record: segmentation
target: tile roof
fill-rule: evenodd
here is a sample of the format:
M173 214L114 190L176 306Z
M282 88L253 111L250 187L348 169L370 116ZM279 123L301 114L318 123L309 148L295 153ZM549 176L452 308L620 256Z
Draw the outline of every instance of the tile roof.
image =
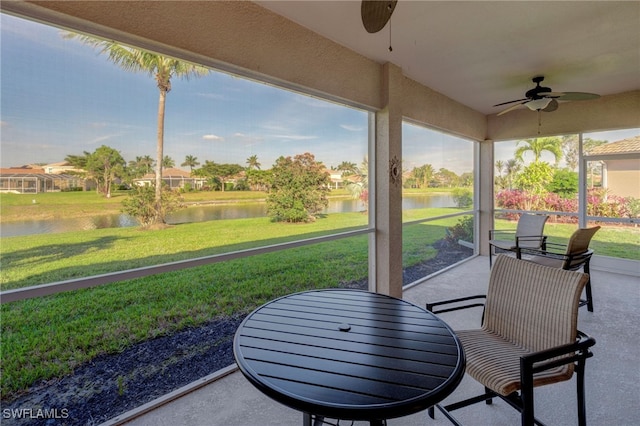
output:
M589 155L615 154L634 153L640 153L640 135L619 141L609 143L598 146L589 151Z
M0 168L0 175L20 175L41 174L45 174L44 169L40 168L35 168L15 167L10 168Z

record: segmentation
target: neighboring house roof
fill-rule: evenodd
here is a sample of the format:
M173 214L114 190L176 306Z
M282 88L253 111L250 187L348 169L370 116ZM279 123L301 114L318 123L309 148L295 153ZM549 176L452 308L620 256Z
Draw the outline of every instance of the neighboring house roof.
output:
M616 154L635 153L640 153L640 135L634 137L614 142L601 145L590 150L588 155Z
M33 168L17 167L13 168L0 168L0 175L26 175L41 174L45 174L44 169L40 168Z
M191 172L176 168L163 168L162 174L164 178L172 177L191 178ZM150 173L144 175L141 179L155 179L155 173Z

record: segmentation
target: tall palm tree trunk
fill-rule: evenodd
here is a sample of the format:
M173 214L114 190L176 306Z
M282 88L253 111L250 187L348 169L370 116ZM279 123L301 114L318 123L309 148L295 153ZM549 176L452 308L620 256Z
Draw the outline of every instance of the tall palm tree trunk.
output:
M158 108L157 139L156 167L155 194L156 211L157 217L156 223L164 223L165 218L162 209L162 182L163 160L164 121L166 96L167 91L160 87L159 103Z

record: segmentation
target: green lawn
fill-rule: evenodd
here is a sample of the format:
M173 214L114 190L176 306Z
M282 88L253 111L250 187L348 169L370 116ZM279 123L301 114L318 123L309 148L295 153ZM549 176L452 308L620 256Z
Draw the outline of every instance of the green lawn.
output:
M119 282L99 287L2 305L2 395L12 395L39 380L63 376L79 365L100 354L118 352L135 343L224 316L248 312L261 304L278 296L311 288L336 287L346 283L366 279L368 272L368 235L360 236L138 279ZM57 234L2 238L3 267L0 273L2 289L15 288L225 252L321 235L365 226L368 217L360 213L329 214L313 223L293 225L274 223L265 218L218 221L179 225L163 230L142 232L134 228L108 229ZM413 226L409 233L420 232L419 238L405 237L406 267L437 254L431 244L445 236L445 227L455 224L456 218Z

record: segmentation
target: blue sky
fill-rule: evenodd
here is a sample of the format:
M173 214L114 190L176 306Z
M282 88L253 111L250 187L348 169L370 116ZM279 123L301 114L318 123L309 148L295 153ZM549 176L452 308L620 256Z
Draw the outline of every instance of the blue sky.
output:
M59 29L1 14L2 78L2 128L1 165L5 167L37 162L45 163L62 161L69 154L81 155L85 151L92 152L103 144L118 149L127 161L146 154L155 159L158 95L154 79L146 74L125 72L95 50L76 40L64 39ZM179 166L187 155L195 155L200 162L236 163L244 165L248 156L257 155L264 168L270 167L278 156L310 152L330 167L344 161L361 162L367 152L367 113L222 73L212 72L207 77L186 80L172 79L172 88L167 97L165 127L165 154L171 156Z
M1 81L0 166L7 167L35 163L62 162L67 155L82 155L104 145L117 149L128 162L146 154L155 159L158 94L154 79L147 74L126 72L78 40L63 39L61 30L0 13ZM187 81L173 79L166 106L164 153L172 157L178 167L187 155L194 155L202 164L206 160L244 165L248 157L256 154L263 168L270 168L277 157L309 152L329 167L348 161L360 164L367 153L367 112L346 107L219 72L212 71L208 76ZM473 170L472 145L469 141L406 123L403 127L403 168L407 170L429 163L437 170L443 167L459 174ZM503 145L504 154L496 153L496 158L513 153Z

